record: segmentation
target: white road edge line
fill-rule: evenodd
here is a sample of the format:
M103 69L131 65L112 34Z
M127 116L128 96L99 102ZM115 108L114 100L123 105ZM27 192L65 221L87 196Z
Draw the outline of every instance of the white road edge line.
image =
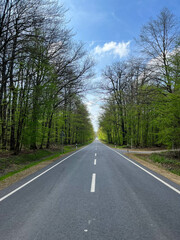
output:
M89 146L87 146L73 153L56 164L46 170L37 176L27 182L19 187L12 191L6 195L4 197L0 198L0 202L4 200L16 192L23 188L27 185L34 181L35 180L43 175L57 166L62 163L69 158L79 152L87 147Z
M161 179L150 172L144 168L134 162L118 152L113 149L109 147L104 144L105 146L118 154L133 164L145 172L153 177L157 180L159 181L174 191L179 194L180 194L180 190L177 189L171 185Z
M96 176L96 175L94 172L92 175L91 188L90 192L95 192Z
M96 159L94 159L94 165L96 165Z

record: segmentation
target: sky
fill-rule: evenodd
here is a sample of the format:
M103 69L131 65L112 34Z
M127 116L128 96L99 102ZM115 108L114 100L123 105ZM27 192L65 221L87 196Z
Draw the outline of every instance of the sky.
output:
M69 27L72 28L75 35L75 39L84 43L86 48L91 56L94 58L96 64L94 69L95 75L91 82L96 83L101 77L102 70L108 65L111 65L113 62L127 59L130 56L136 54L136 49L135 38L137 38L143 25L152 19L155 19L160 12L164 7L168 8L179 20L180 16L180 0L88 0L60 0L68 10L66 16L69 20ZM84 101L88 108L95 131L98 131L98 118L101 112L101 107L103 103L102 95L93 90L85 94Z

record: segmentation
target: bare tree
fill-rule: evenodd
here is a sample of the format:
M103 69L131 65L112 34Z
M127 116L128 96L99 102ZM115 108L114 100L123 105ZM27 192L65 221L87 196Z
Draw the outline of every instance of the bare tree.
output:
M171 93L172 91L172 85L169 72L169 58L170 54L175 48L176 43L179 36L179 28L178 23L174 15L166 8L164 8L157 17L157 19L149 21L147 24L142 27L141 32L139 38L137 42L141 47L142 51L151 61L150 65L155 68L156 75L161 74L161 78L157 81L161 81L166 86L166 90ZM161 72L160 71L161 68Z

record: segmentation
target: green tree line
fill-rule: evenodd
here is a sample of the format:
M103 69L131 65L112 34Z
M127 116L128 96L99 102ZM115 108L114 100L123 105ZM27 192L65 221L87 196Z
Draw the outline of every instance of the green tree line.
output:
M36 149L39 148L49 148L51 144L57 143L61 143L61 132L64 131L64 142L68 144L79 143L84 143L94 138L94 134L87 110L81 99L80 95L87 87L87 81L92 75L91 70L93 63L85 51L82 43L78 43L74 41L72 31L68 29L65 17L66 9L56 1L44 0L2 0L0 4L0 149L13 151L17 154L24 148Z
M139 37L136 41L141 51L141 57L132 57L126 61L116 62L103 71L103 80L101 84L107 96L103 108L103 112L99 119L99 137L110 143L115 143L121 145L125 145L137 147L164 146L175 148L180 147L180 44L179 23L174 15L167 9L163 9L156 19L152 20L142 27Z

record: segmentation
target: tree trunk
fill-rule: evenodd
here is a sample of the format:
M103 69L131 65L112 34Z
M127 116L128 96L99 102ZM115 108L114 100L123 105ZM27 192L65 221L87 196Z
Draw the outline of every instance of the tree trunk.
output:
M49 120L48 127L48 135L46 147L47 148L51 147L50 146L50 136L52 123L53 115L53 113L52 113Z

